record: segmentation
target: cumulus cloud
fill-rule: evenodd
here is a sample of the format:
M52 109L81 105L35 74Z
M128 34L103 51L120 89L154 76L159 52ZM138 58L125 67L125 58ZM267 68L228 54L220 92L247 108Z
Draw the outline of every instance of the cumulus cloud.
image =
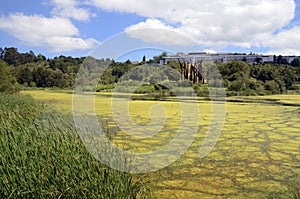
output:
M18 39L22 42L27 45L46 48L53 52L62 52L76 50L80 50L89 49L95 46L98 42L92 38L84 39L79 37L79 31L72 23L69 19L59 17L47 18L43 16L37 15L32 15L28 16L21 13L12 13L8 16L0 16L0 28Z
M48 18L37 15L25 15L21 13L12 13L8 16L0 16L0 28L17 38L25 44L44 47L56 52L70 51L80 49L88 49L93 47L98 43L95 39L89 38L81 38L80 33L71 20L84 21L88 21L95 15L87 7L94 6L104 11L135 14L146 18L146 20L130 26L124 30L131 37L137 38L147 42L164 43L170 45L188 45L189 37L203 46L206 49L223 49L229 46L244 48L258 47L271 48L273 51L300 52L299 41L300 28L297 26L284 30L295 16L295 2L292 0L232 0L228 1L220 0L147 0L87 0L83 1L75 0L49 0L53 8L51 12L52 17Z
M275 48L279 48L281 47L288 48L292 48L296 46L300 46L300 39L299 35L300 31L300 27L298 26L296 26L292 28L291 29L282 31L270 38L264 43Z
M159 44L163 43L176 45L185 46L194 45L195 43L190 39L186 36L181 33L180 33L174 28L172 26L166 25L164 23L157 19L147 19L146 22L142 22L135 25L129 27L125 29L125 31L129 36L134 38L138 38L145 42L151 43L153 42Z
M215 50L211 49L206 49L203 51L209 54L216 54L217 52Z
M55 37L49 37L45 39L46 44L49 45L53 46L53 48L52 48L54 52L63 52L76 50L80 49L82 50L86 49L90 49L100 42L97 41L97 40L90 38L86 39L78 38L64 36L60 37L59 36ZM59 46L59 48L55 48L55 46Z
M52 0L52 4L55 6L53 10L52 9L52 14L55 16L66 18L72 18L76 20L83 21L87 21L89 20L91 16L95 16L95 14L90 12L88 9L85 9L81 7L79 7L83 4L76 0Z
M266 46L270 47L274 50L268 52L273 54L290 55L300 55L300 26L296 26L292 28L291 29L282 31L266 40L263 44Z
M130 0L126 1L120 0L91 0L93 5L103 10L130 13L149 18L145 21L128 27L126 30L137 28L164 28L185 34L196 40L201 44L211 47L228 46L236 46L245 48L256 47L261 47L265 41L277 31L288 25L290 21L294 18L295 10L295 2L292 0L230 0L232 1L216 0L213 1L209 0L162 0ZM141 39L149 39L149 35L144 34L140 34L135 36ZM161 37L166 42L173 42L169 40L162 35L156 35L156 38L152 36L156 40ZM178 39L172 41L178 43Z

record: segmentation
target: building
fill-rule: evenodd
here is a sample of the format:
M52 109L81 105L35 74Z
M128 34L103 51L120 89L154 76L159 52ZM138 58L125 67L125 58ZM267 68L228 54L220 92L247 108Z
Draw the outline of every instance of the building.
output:
M223 53L211 54L204 52L194 52L186 54L182 53L178 53L175 55L169 55L160 59L160 64L166 64L170 61L172 60L177 61L184 61L190 63L192 63L196 61L211 62L217 62L226 63L235 60L239 61L243 61L251 64L262 63L272 63L276 62L276 61L279 56L278 57L274 55L268 55L248 54L250 55L239 53ZM290 64L295 58L299 58L300 60L300 56L281 56L282 60L286 60Z

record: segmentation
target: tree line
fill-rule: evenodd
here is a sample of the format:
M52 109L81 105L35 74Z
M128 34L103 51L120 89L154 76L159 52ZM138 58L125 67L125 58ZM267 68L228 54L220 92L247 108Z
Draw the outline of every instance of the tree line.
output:
M233 94L252 95L276 94L280 94L284 93L288 90L296 90L297 88L295 83L299 80L299 75L300 67L296 67L286 64L276 64L272 63L266 64L250 64L243 62L234 61L223 64L217 63L218 68L223 77L225 86L228 91L232 91Z
M137 66L146 63L145 55L139 63L132 64L130 60L123 62L118 62L108 59L101 59L97 60L91 57L80 57L62 56L51 58L47 58L41 54L36 55L31 51L24 53L20 53L17 48L12 47L8 48L0 49L0 91L13 92L26 87L37 87L44 88L48 87L67 88L73 88L76 76L80 69L80 77L82 81L89 80L91 85L98 85L97 89L101 90L109 88L113 88L120 78L130 70L134 69ZM300 79L300 60L294 60L291 64L283 63L279 56L276 63L262 64L250 64L240 61L233 61L226 63L215 63L219 72L221 73L224 84L228 92L234 95L244 95L269 94L282 93L292 89L296 89L295 83ZM183 79L188 79L194 85L207 84L212 85L220 81L209 75L210 69L209 64L203 63L192 65L188 65L179 61L171 61L166 65L178 71L181 77L173 71L162 71L170 81L179 81ZM159 62L159 57L163 57L167 53L163 53L155 59L147 61L151 64ZM149 74L143 76L149 76L149 84L160 78ZM100 65L107 65L106 70L101 72L102 67L94 67ZM137 80L142 74L135 74L132 78ZM141 73L144 71L137 71L137 73ZM98 74L102 74L100 78Z
M16 91L24 87L35 87L44 88L48 87L67 88L72 88L75 83L76 76L80 68L84 68L81 70L86 70L86 79L99 79L95 74L101 72L96 70L97 67L86 68L90 59L94 59L89 57L82 57L60 56L52 58L47 58L41 54L35 55L33 51L31 51L24 53L20 53L17 48L12 47L0 48L0 91L4 91L11 92ZM125 62L115 62L114 60L106 59L102 59L98 60L93 60L99 65L106 63L110 64L106 71L102 71L102 75L98 83L105 85L116 83L121 76L136 65L131 63L129 60Z

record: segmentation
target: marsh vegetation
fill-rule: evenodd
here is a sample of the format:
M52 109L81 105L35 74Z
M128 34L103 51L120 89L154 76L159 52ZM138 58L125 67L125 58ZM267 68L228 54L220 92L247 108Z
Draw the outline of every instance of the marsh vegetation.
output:
M34 100L31 96L27 95L11 94L12 95L0 94L0 144L1 148L0 157L0 197L3 198L138 198L145 198L149 193L141 176L115 170L103 164L95 158L87 151L76 132L71 116L62 112L50 111ZM122 160L118 159L120 167L124 166ZM58 93L55 97L59 97Z
M211 103L207 101L199 101L199 107L201 114L201 118L199 122L199 131L196 136L193 143L180 159L167 167L155 172L151 172L148 177L151 181L150 185L152 189L154 198L248 198L293 198L292 193L297 193L298 187L294 186L299 177L300 167L300 136L299 132L300 98L296 95L277 95L272 96L250 97L235 97L229 98L226 107L227 116L222 134L213 150L204 158L199 158L199 149L209 128L211 118ZM97 112L106 123L112 135L112 142L122 148L125 144L132 152L141 153L154 151L167 144L177 134L180 120L180 107L177 101L168 101L136 100L130 101L130 115L136 123L143 124L149 123L149 108L157 103L165 108L167 120L163 129L157 135L142 139L126 135L116 124L111 109L111 93L97 93L95 106ZM71 93L63 91L25 91L36 99L46 104L50 108L71 113ZM291 187L296 188L291 192Z

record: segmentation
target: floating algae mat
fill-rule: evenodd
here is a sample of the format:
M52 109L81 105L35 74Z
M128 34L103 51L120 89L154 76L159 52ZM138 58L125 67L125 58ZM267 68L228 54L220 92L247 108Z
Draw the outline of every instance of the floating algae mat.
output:
M174 163L158 171L150 173L154 198L288 198L289 189L293 182L299 178L300 170L300 106L294 106L300 101L300 96L267 96L261 98L284 101L285 105L255 102L253 97L249 98L252 102L227 102L226 107L227 115L222 133L217 143L211 152L205 158L198 158L199 150L209 127L211 114L211 104L207 102L198 102L201 114L199 125L199 131L189 149ZM145 153L158 150L173 139L177 132L180 122L181 111L179 103L175 101L148 101L136 100L129 103L129 114L135 123L145 125L151 122L149 114L149 107L158 104L163 107L166 114L166 121L160 132L155 135L144 138L140 138L128 135L114 122L109 94L96 94L96 111L103 118L107 118L107 125L114 133L112 141L116 146L125 147L136 153ZM71 92L39 91L25 91L37 99L45 102L51 106L64 111L70 112L72 97ZM126 129L131 132L135 129ZM179 139L178 145L182 144Z
M194 144L181 159L172 165L154 174L161 177L156 177L162 182L158 185L157 198L225 198L287 198L289 186L297 177L300 171L300 139L299 118L300 114L299 107L278 106L252 103L248 104L227 103L227 116L225 125L221 137L212 152L206 157L202 159L195 157L190 160L190 157L196 156L201 144L201 140L194 142ZM205 133L200 130L199 134Z

